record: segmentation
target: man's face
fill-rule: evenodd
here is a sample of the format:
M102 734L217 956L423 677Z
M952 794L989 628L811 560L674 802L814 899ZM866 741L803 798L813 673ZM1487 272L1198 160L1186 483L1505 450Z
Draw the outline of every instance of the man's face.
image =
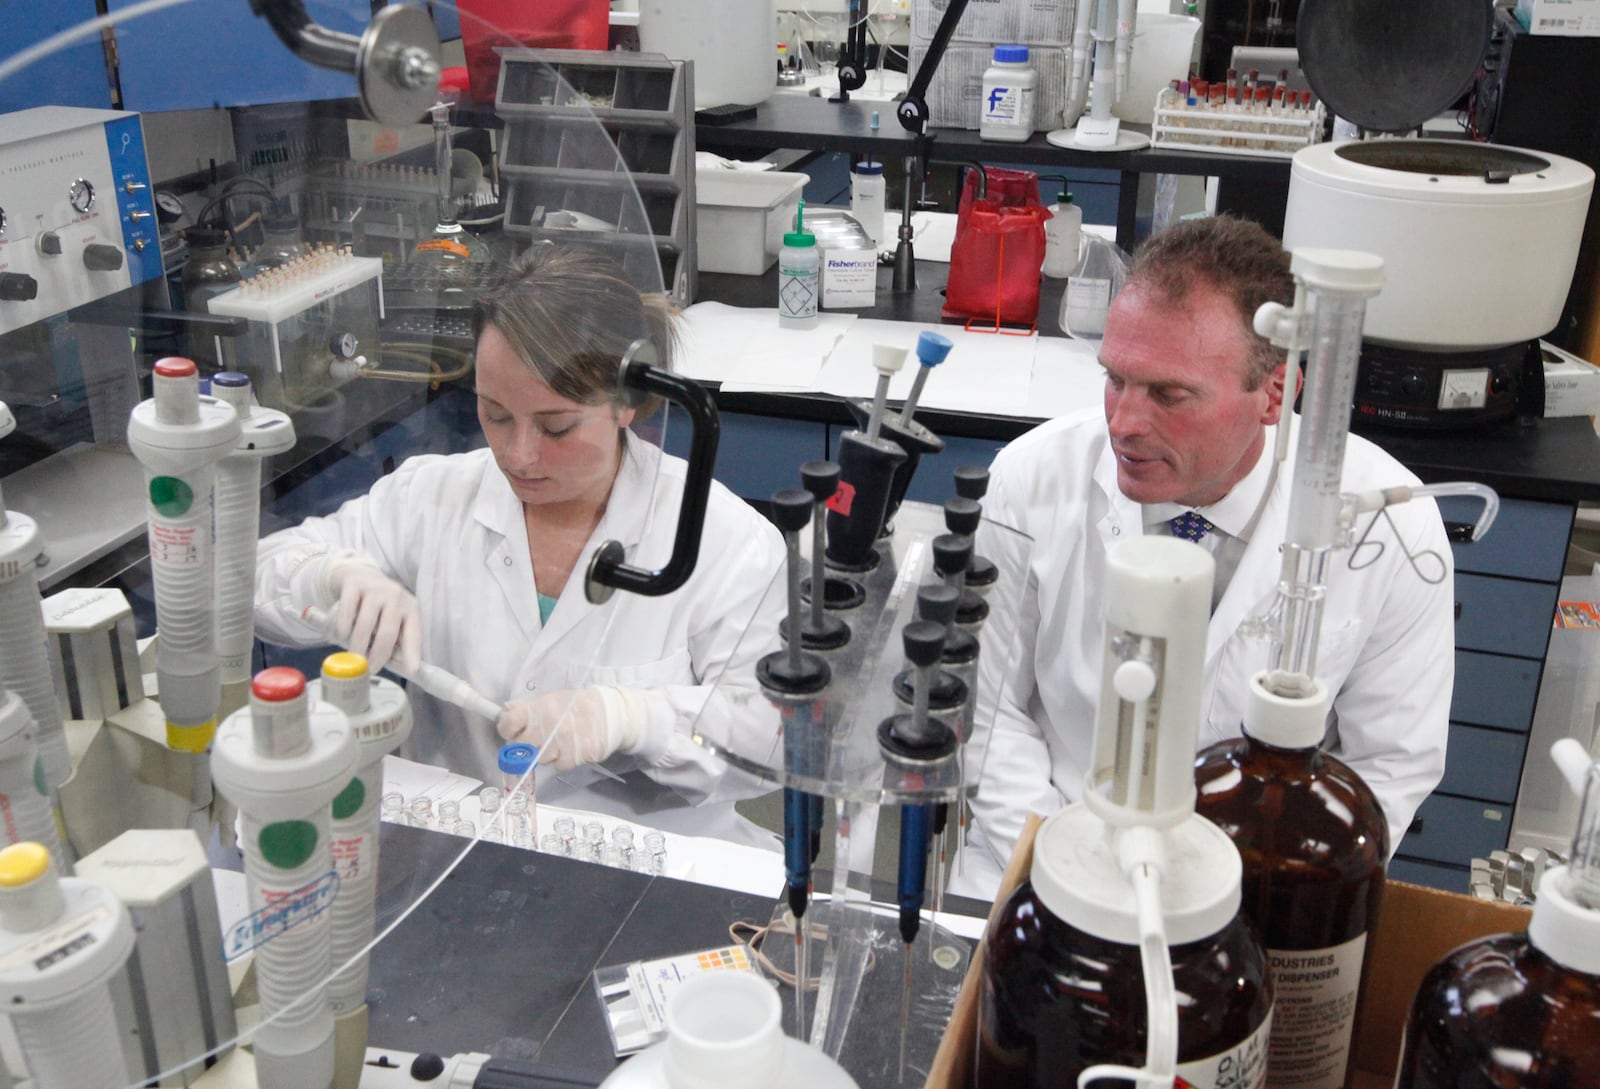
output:
M1142 503L1172 502L1191 507L1216 503L1253 468L1263 447L1265 426L1276 423L1282 408L1284 373L1282 364L1256 390L1247 389L1250 342L1243 319L1227 296L1207 286L1194 287L1180 306L1164 303L1145 287L1135 285L1118 294L1108 314L1099 359L1106 372L1105 411L1117 467L1119 488L1129 499Z

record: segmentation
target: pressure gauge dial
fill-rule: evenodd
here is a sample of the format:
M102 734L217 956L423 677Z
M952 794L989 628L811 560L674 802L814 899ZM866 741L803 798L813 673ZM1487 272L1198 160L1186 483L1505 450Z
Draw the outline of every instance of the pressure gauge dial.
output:
M335 334L331 339L330 346L332 353L338 358L346 360L352 359L356 354L359 347L358 338L349 331Z
M80 214L88 212L95 202L95 190L91 183L85 179L79 178L73 182L69 190L69 202L74 210Z
M182 219L186 212L185 208L180 198L172 192L163 190L155 193L155 205L159 221L163 224L170 224Z

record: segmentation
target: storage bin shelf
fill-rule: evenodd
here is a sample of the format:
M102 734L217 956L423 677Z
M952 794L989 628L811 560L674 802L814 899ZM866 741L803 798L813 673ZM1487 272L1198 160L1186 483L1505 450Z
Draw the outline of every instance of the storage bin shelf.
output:
M496 111L505 124L498 162L506 190L504 232L514 236L609 248L621 254L626 268L640 274L642 260L658 262L662 287L682 306L693 301L696 276L692 74L685 62L634 53L563 50L510 49L502 51ZM573 213L577 223L566 227L547 225L543 217L555 212Z

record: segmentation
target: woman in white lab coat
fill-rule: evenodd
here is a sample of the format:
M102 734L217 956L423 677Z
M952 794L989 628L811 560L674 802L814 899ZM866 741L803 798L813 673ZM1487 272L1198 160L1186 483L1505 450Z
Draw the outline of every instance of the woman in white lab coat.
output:
M482 295L474 310L478 415L489 448L451 456L416 456L333 514L272 535L261 544L256 599L257 630L264 639L292 645L323 644L329 634L300 619L305 606L337 607L335 637L381 666L392 655L403 665L425 660L458 675L507 708L498 723L465 714L411 688L418 722L401 754L491 782L498 781L495 756L507 738L540 745L539 801L637 819L665 830L771 844L773 838L733 813L733 801L771 788L731 769L692 740L697 716L758 714L753 663L776 645L784 548L774 527L720 484L712 487L696 569L685 586L660 598L617 592L603 608L589 605L582 590L585 567L601 542L624 541L630 564L659 569L670 555L687 465L638 438L628 427L651 407L625 408L616 395L617 363L634 338L649 336L663 361L672 359L671 315L664 298L640 295L606 259L542 244L516 262L504 284Z

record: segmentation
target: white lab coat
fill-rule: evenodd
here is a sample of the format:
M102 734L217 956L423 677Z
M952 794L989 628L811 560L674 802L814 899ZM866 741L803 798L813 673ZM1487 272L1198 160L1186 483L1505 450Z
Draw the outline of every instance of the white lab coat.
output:
M1046 423L1012 443L996 456L984 516L1027 536L986 529L978 543L1002 570L981 660L979 724L991 721L974 808L973 849L953 890L991 898L1028 812L1046 815L1079 798L1091 751L1100 686L1106 553L1115 542L1144 532L1141 506L1120 493L1103 414L1098 407ZM1357 536L1371 525L1366 544L1332 557L1315 671L1335 695L1325 747L1364 778L1384 808L1394 849L1417 809L1443 775L1454 669L1452 553L1435 502L1424 498L1357 521ZM1240 734L1248 679L1266 665L1267 641L1240 634L1240 622L1263 611L1274 598L1292 483L1292 459L1273 474L1264 506L1237 569L1210 618L1198 742L1203 747ZM1350 435L1341 487L1347 492L1418 482L1412 474L1371 442ZM1433 583L1420 576L1407 554L1414 556ZM1276 429L1268 428L1266 456L1270 457Z
M712 692L725 669L754 690L753 662L778 645L776 622L782 609L784 546L776 528L719 483L712 487L697 565L687 585L661 598L617 592L604 607L588 605L582 588L588 559L602 542L615 539L627 545L627 563L659 570L670 554L687 464L631 435L605 512L548 621L541 625L522 506L486 448L451 456L416 456L335 513L271 535L260 543L255 613L258 633L269 641L302 646L322 644L326 636L298 619L298 610L313 601L319 555L345 548L368 557L417 596L423 621L421 658L454 673L497 702L600 683L663 693L674 719L655 751L613 758L604 765L622 781L589 767L556 776L553 768L539 770L538 801L608 813L672 831L774 846L774 838L733 812L733 800L766 792L773 786L733 770L692 740L690 729L704 705L706 714L736 715L744 691ZM502 741L491 723L411 689L417 722L402 755L498 784L495 758Z

